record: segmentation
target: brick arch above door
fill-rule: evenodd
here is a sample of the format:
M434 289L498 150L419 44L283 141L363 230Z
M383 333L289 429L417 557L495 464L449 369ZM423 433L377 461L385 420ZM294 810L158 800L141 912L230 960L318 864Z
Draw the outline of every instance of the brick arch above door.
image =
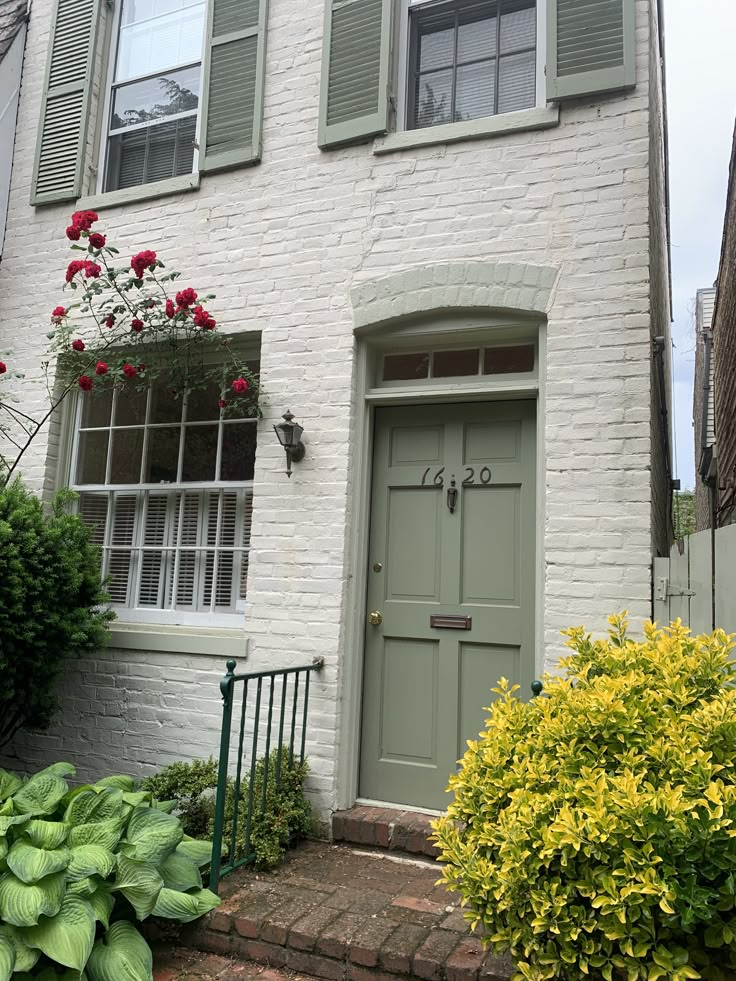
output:
M559 268L532 264L470 260L417 266L391 274L362 281L351 288L355 333L367 333L385 326L389 322L417 315L446 310L470 309L493 309L545 316L550 309L559 273Z

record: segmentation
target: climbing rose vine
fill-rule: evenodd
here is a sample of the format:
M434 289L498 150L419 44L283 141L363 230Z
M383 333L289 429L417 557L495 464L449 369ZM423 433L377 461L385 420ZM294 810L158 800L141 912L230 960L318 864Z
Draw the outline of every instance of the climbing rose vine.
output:
M257 416L259 412L259 383L252 367L240 357L230 339L217 331L217 321L205 306L216 297L189 286L172 290L171 286L181 274L167 270L155 250L143 248L124 261L106 233L92 228L100 221L96 211L75 211L65 233L72 250L82 254L68 263L62 289L74 292L73 302L58 303L50 312L50 356L43 364L48 376L53 365L54 378L48 378L49 404L39 418L27 415L18 399L0 397L0 435L18 451L13 459L0 455L0 486L9 479L34 437L70 392L82 390L91 399L115 386L121 393L157 382L177 398L192 390L212 391L213 401L225 416ZM21 378L22 374L14 366L12 352L0 351L0 376Z

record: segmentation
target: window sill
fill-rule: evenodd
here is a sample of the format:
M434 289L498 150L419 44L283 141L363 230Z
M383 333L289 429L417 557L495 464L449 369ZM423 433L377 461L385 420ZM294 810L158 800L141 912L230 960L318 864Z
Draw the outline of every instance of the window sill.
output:
M117 190L106 192L81 198L77 202L78 209L101 209L112 206L133 203L189 191L198 190L200 183L200 174L196 173Z
M408 130L389 134L374 141L373 152L378 155L404 150L503 135L518 131L528 131L549 128L559 125L560 110L558 105L550 107L531 109L422 129Z
M217 656L223 658L243 658L247 656L248 641L244 630L238 628L177 626L116 621L111 626L109 647L129 650Z

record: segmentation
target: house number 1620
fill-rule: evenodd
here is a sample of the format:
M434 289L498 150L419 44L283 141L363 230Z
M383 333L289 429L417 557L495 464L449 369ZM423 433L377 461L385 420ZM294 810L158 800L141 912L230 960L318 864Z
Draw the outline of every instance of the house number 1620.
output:
M426 486L429 479L434 486L442 487L444 483L444 467L435 472L434 477L430 478L432 468L428 467L425 471L422 478L421 485ZM463 486L471 485L476 483L476 469L467 465L465 468L465 476L462 482ZM477 475L479 482L484 485L489 484L492 478L492 472L488 466L484 466Z

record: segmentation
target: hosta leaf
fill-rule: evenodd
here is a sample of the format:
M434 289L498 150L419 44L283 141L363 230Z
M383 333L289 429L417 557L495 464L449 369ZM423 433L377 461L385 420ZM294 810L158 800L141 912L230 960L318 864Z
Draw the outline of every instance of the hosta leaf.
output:
M49 850L36 847L28 841L21 839L13 844L7 856L7 864L11 871L21 880L26 883L34 883L47 876L65 869L69 863L70 853L68 849L64 847Z
M0 936L0 981L11 981L15 968L15 951L13 945L4 936Z
M174 799L172 800L161 801L153 800L152 803L153 807L166 813L171 813L178 804L178 800Z
M25 943L21 930L7 924L0 926L0 936L12 945L14 952L15 963L14 968L15 972L29 971L35 966L41 955L40 951L30 947Z
M0 800L4 801L11 796L21 788L23 783L22 779L14 773L0 769Z
M38 925L24 931L24 940L30 945L38 948L51 959L62 965L80 971L85 967L94 943L95 931L95 916L89 903L77 896L67 894L56 916L43 916Z
M152 974L152 959L151 952L145 940L131 924L123 920L112 925L105 935L95 944L87 964L86 972L90 981L150 981Z
M152 800L152 793L145 791L136 791L134 792L127 792L123 793L123 798L124 802L135 807L142 805L151 806Z
M123 795L122 791L110 788L103 788L99 790L88 790L78 795L69 803L64 818L65 822L73 827L93 823L97 823L117 818L122 815L122 807Z
M49 876L37 883L27 885L8 871L0 879L0 919L15 926L23 927L36 925L41 915L53 916L59 911L64 896L65 874L61 872Z
M126 838L121 842L120 851L129 858L159 866L175 849L184 836L181 823L177 818L152 808L138 806L132 813L128 823Z
M117 846L123 832L124 822L122 817L109 820L79 825L70 829L67 842L69 847L76 847L80 845L93 844L101 845L109 850L114 850Z
M8 816L0 816L0 836L5 836L10 828L27 823L30 819L28 815L22 814L24 815Z
M114 775L101 779L94 785L99 788L108 788L117 789L125 792L129 792L135 790L135 781L132 777L125 775Z
M75 881L67 881L67 893L75 894L87 899L98 889L102 881L98 876L91 876Z
M163 885L163 880L156 868L149 864L131 860L122 855L117 856L118 869L112 889L121 892L132 905L140 919L144 919L151 914Z
M88 976L85 971L81 973L72 969L67 970L59 975L53 967L48 967L39 974L30 975L25 973L13 976L13 981L89 981Z
M94 844L77 846L71 849L71 858L67 871L68 877L73 880L79 880L95 874L99 875L104 879L108 877L115 867L116 863L114 854L103 846Z
M190 858L200 867L202 867L210 863L212 856L212 843L204 841L191 839L184 839L178 846L176 850L178 854L182 854Z
M33 816L52 813L69 789L65 780L57 774L49 771L42 771L31 778L12 798L15 810L21 814L27 814Z
M57 762L33 775L32 779L45 774L52 774L63 777L71 776L75 776L77 771L76 768L73 764L66 762Z
M198 865L190 858L183 854L178 849L175 853L169 856L160 867L160 871L165 888L184 892L190 889L202 887L202 880Z
M86 898L92 907L95 918L107 928L109 927L109 919L113 909L115 901L107 886L101 886L93 893Z
M199 918L220 904L220 898L205 888L189 893L179 892L171 889L163 888L160 893L153 911L154 915L187 923Z
M69 830L67 825L62 822L56 822L33 819L23 828L23 832L37 848L50 849L58 848L65 840Z

